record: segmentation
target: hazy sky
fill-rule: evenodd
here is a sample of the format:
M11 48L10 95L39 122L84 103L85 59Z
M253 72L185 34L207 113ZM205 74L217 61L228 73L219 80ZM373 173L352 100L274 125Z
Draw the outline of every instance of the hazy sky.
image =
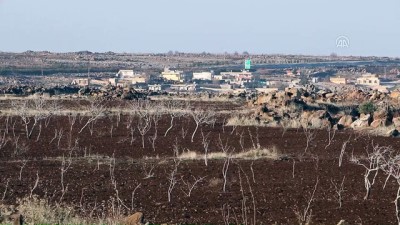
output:
M189 52L239 52L262 53L307 54L328 55L333 52L343 55L359 55L400 56L400 0L241 0L78 0L0 0L0 51L22 52L28 50L43 50L63 52L87 50L95 52L113 51L118 52L166 52L170 50ZM346 36L350 41L348 48L337 48L335 39L342 35Z

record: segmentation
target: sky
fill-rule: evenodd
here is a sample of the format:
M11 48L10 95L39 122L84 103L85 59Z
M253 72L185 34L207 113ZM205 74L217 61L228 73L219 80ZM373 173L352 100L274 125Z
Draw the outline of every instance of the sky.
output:
M256 54L289 54L328 55L334 52L340 55L383 56L400 57L400 0L394 0L241 0L88 0L0 0L0 51L7 52L39 51L66 52L80 51L105 52L109 51L133 53L162 53L170 51L193 52L229 53L246 51Z

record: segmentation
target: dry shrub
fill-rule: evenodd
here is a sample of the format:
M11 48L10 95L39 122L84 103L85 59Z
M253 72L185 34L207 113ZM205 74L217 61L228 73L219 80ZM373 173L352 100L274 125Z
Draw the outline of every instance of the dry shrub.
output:
M251 160L258 159L271 159L275 160L279 159L280 155L276 147L274 146L271 148L261 148L251 149L238 153L231 154L230 157L234 159L247 159ZM203 160L205 156L204 154L199 154L193 151L186 151L182 153L177 157L181 160ZM229 155L225 152L212 152L207 155L208 160L217 160L224 159Z
M248 117L249 116L231 116L227 121L227 126L264 126L264 123L261 123L256 120L256 119Z
M276 160L279 159L279 154L277 149L274 145L272 148L261 148L253 149L234 155L234 158L245 159L257 159L264 158Z
M19 199L17 202L19 206L17 207L19 211L24 217L25 222L28 224L84 224L86 223L83 219L78 217L75 213L73 208L68 206L64 206L59 204L51 205L48 200L41 199L37 197L33 197L31 198L27 198Z

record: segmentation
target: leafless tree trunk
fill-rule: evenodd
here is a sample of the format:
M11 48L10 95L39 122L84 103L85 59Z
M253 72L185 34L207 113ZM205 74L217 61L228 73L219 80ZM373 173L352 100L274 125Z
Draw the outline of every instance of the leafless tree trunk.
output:
M8 178L5 185L5 189L3 193L1 201L3 201L5 199L7 191L8 191L9 184L9 180L11 179Z
M383 160L385 159L384 155L391 153L391 148L377 146L373 146L373 150L370 154L369 152L367 159L363 161L357 159L353 159L353 163L355 163L359 165L364 167L365 171L364 176L364 182L366 191L366 195L364 196L364 200L368 199L370 195L371 189L374 184Z
M210 141L208 138L208 137L210 133L210 132L206 135L205 136L203 130L201 130L202 138L202 143L204 150L205 154L204 155L204 161L206 166L208 166L208 153Z
M331 178L331 182L334 188L336 194L335 198L336 198L339 204L339 208L341 208L343 203L343 194L345 190L344 189L344 185L345 177L343 177L342 182L339 184L335 183Z
M32 188L30 188L30 194L29 198L32 198L34 190L37 188L39 181L39 174L37 171L36 175L36 179L34 184Z
M303 211L300 211L296 212L299 222L299 224L303 225L310 224L312 216L312 212L311 207L313 200L314 202L315 194L319 181L318 177L314 187L314 188L311 194L309 200L308 198L307 204Z
M157 150L155 148L155 142L158 136L158 124L161 118L162 114L159 112L155 112L152 114L152 118L154 126L154 134L150 137L149 138L151 142L153 150L153 151Z
M230 225L231 223L229 222L230 216L230 207L226 205L228 204L224 204L222 207L221 212L222 210L222 217L224 225Z
M157 164L150 164L148 167L148 164L144 163L142 167L143 171L143 172L145 176L143 179L148 179L154 177L154 173L153 170L155 169L156 165Z
M191 138L191 142L194 142L194 137L198 129L199 125L204 124L211 124L215 123L215 112L211 111L207 111L195 110L191 112L191 114L196 124L196 127L193 133Z
M164 137L166 137L168 133L173 127L174 123L174 119L182 116L185 114L188 107L188 105L185 109L182 104L176 101L169 101L165 103L165 106L167 112L168 112L171 118L170 122L170 126L166 131L164 134Z
M141 184L140 182L134 189L132 192L131 197L131 211L135 210L134 209L134 197L137 190L138 189L140 188Z
M223 192L226 192L227 176L230 163L231 159L231 156L229 155L227 155L224 160L224 164L222 169L222 173L224 181L223 186Z
M304 152L308 152L307 151L310 145L315 138L316 134L316 132L311 129L307 128L308 127L303 127L303 131L306 138L306 146Z
M328 135L328 143L325 147L326 150L331 144L334 138L336 133L336 129L332 129L329 125L327 129Z
M72 161L71 156L70 155L69 159L65 159L64 155L62 158L62 159L60 171L61 171L61 181L60 179L61 185L61 193L60 202L62 202L64 196L68 189L68 183L66 186L64 183L64 176L66 172L67 172L71 165Z
M186 190L183 188L181 188L182 192L184 192L184 194L188 197L190 197L193 190L198 183L202 181L205 177L201 177L197 178L193 176L192 176L194 180L194 182L192 183L184 181L183 176L181 179L184 184L185 185L187 190Z
M90 125L93 123L104 115L106 111L106 107L97 99L94 100L90 102L90 106L87 109L88 120L80 130L78 133L82 133L85 128ZM91 133L92 134L93 132L93 128L92 126Z
M343 142L343 144L340 152L339 161L339 167L343 166L342 165L342 162L343 158L347 145L350 140L350 136L349 139L347 141Z
M20 165L19 179L21 182L22 178L22 172L28 161L29 160L23 160L21 161L22 163L21 167Z
M144 137L149 130L150 130L151 126L151 115L147 112L142 112L139 116L138 122L137 124L137 128L142 138L142 147L144 150L145 146L145 141Z
M240 165L239 166L240 170L239 169L239 174L240 184L242 192L242 195L244 198L243 194L243 192L244 194L241 180L240 171L245 175L245 176L248 186L250 194L252 199L253 213L253 219L252 224L257 224L256 219L256 206L254 194L252 189L250 181L247 175L244 171ZM247 219L246 217L246 221L247 223Z
M4 146L8 143L8 139L6 137L6 130L1 137L1 134L0 137L0 150L4 147L6 147Z
M180 161L175 159L174 162L174 167L170 174L168 178L169 182L168 193L168 202L171 202L172 197L171 196L173 190L177 182L176 174L177 174L179 163L180 165Z

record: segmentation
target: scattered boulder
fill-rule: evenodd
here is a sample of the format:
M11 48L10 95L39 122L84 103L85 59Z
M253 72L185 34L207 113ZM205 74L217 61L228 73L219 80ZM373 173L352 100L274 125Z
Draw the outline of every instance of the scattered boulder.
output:
M352 116L348 115L345 115L341 117L338 122L338 125L340 125L344 127L350 127L353 122L353 120Z
M400 117L395 117L397 118L393 118L393 120L392 120L395 127L398 128L400 127Z
M144 217L142 212L137 212L133 214L132 215L127 217L122 220L122 224L125 225L143 225L144 223Z
M350 127L354 129L363 128L364 128L369 126L368 120L365 121L365 120L358 119L352 123Z
M359 119L362 121L369 121L371 119L371 115L369 114L361 114Z
M370 125L371 127L376 128L383 126L385 126L385 121L387 120L377 119L373 121Z
M390 93L390 98L397 100L400 98L400 91L394 91Z

